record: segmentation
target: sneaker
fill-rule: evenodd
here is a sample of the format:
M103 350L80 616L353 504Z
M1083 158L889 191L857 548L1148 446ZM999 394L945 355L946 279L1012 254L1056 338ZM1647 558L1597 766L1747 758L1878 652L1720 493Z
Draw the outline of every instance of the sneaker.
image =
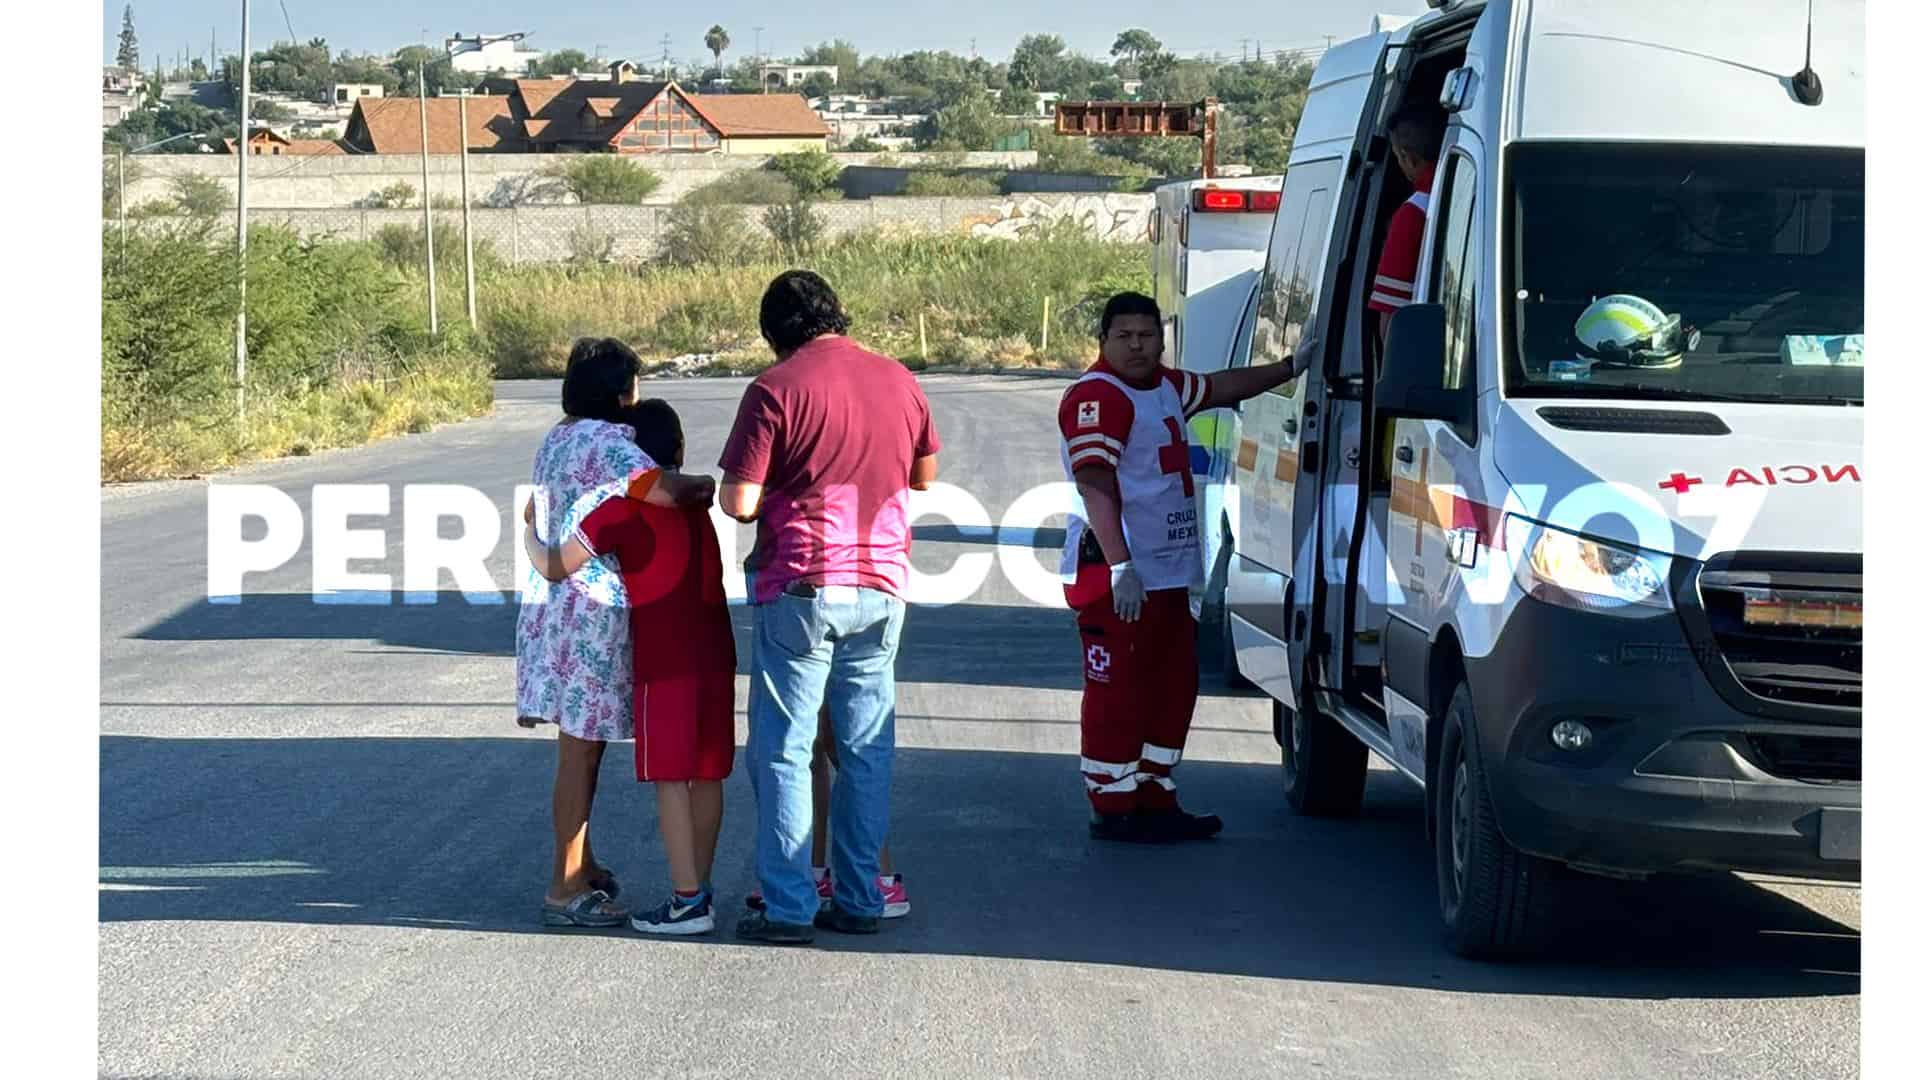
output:
M647 912L633 914L629 921L630 928L641 933L668 935L693 935L713 932L715 925L712 910L711 893L704 893L693 903L688 903L677 894L670 896L668 900Z
M814 919L814 927L846 934L874 934L878 932L880 917L874 916L859 916L845 911L832 903L821 906Z
M896 873L890 876L882 875L877 880L884 904L881 919L895 919L904 917L910 913L911 907L904 881L904 875Z
M779 922L768 919L763 911L751 911L740 919L736 927L736 936L742 940L782 945L811 944L814 940L814 930L812 926Z
M816 892L822 905L833 898L833 887L830 869L823 876L815 881ZM766 908L763 894L758 888L747 894L744 904L751 910L763 912Z
M1192 814L1176 806L1170 809L1154 811L1138 811L1140 829L1162 841L1171 843L1212 838L1223 829L1223 820L1217 814Z

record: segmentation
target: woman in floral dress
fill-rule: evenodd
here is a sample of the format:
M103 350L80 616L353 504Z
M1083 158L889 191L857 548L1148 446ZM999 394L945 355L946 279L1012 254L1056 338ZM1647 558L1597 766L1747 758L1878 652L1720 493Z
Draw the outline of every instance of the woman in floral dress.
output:
M605 558L590 561L580 572L555 585L533 573L524 584L516 636L518 722L524 727L553 722L561 729L552 803L555 848L551 877L542 908L542 923L551 926L617 926L627 915L615 902L619 887L611 872L595 860L588 838L588 823L607 742L632 738L632 662L625 596L616 561ZM569 358L561 395L565 417L549 431L534 460L535 495L529 508L541 539L561 543L600 502L625 493L630 478L655 466L635 444L632 428L614 421L622 407L639 399L639 359L627 345L612 339L584 339L576 343Z

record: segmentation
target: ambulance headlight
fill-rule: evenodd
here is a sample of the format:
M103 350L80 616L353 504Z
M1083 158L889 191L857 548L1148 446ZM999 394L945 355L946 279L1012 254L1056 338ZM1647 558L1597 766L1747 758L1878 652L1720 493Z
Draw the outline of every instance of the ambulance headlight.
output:
M1648 617L1673 610L1667 584L1672 566L1671 557L1598 541L1522 518L1508 518L1508 551L1514 553L1515 582L1528 594L1541 601L1581 611L1632 617Z

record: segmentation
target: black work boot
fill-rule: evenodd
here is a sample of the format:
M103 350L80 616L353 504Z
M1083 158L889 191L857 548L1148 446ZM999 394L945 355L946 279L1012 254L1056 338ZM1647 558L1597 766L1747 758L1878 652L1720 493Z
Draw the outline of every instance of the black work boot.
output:
M1137 811L1138 828L1154 837L1160 842L1173 843L1212 838L1223 829L1223 821L1217 814L1192 814L1176 806L1166 809Z
M1141 817L1137 812L1106 814L1095 812L1089 826L1090 835L1095 839L1127 843L1149 843L1158 842L1157 838L1148 834L1143 830Z

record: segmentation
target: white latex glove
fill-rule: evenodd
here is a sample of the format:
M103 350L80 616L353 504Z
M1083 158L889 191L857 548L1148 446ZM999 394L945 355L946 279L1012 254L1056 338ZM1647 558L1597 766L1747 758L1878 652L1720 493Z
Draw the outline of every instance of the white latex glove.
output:
M1145 597L1144 585L1136 569L1130 561L1125 561L1109 565L1112 598L1115 611L1121 621L1130 623L1139 620L1143 608Z

